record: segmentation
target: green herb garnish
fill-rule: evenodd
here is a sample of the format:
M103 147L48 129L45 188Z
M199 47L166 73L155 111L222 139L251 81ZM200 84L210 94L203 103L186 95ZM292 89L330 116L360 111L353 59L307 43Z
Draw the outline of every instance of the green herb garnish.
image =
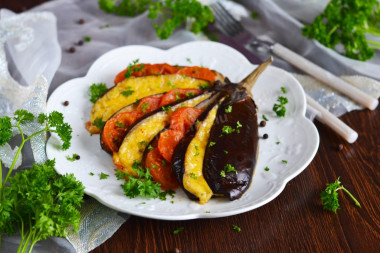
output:
M279 96L277 100L280 103L278 104L274 104L273 109L273 110L279 118L280 117L285 117L286 109L284 105L288 103L288 99L286 97L280 96Z
M191 172L190 175L191 178L196 180L197 178L198 177L194 174L196 173Z
M85 36L84 39L85 42L90 42L91 41L91 37L89 36Z
M209 84L207 83L202 83L204 84L200 84L200 88L203 89L207 89L209 86Z
M364 61L371 59L374 55L374 49L380 49L380 41L372 40L365 35L372 35L379 39L380 31L380 3L376 0L359 1L343 0L331 0L327 5L322 13L316 17L312 24L304 26L302 30L303 35L311 39L315 39L327 47L335 50L339 53L353 59Z
M76 158L80 155L74 153L70 158L69 154L67 157L66 155L66 159L70 161L74 161L78 159Z
M173 231L173 234L177 234L185 229L183 228L185 227L181 227Z
M225 113L231 113L232 111L232 106L230 105L225 109Z
M88 95L90 96L90 102L95 103L108 89L105 83L101 83L95 84L95 83L90 86Z
M215 145L217 143L213 142L210 142L209 145L209 147L211 147Z
M282 163L287 164L289 162L286 160L282 160Z
M230 126L225 125L224 127L223 125L222 132L226 134L230 134L236 131L235 129L234 129Z
M128 90L130 89L123 91L122 90L121 94L126 97L127 97L133 94L135 92L132 90Z
M241 228L235 225L232 225L232 229L238 232L241 232Z
M110 176L109 175L102 172L101 172L99 180L100 179L101 180L106 179Z
M106 122L107 121L103 121L101 117L97 117L92 124L94 126L100 129L102 129L104 126Z
M263 113L262 117L265 121L269 121L265 115Z
M123 128L125 128L125 124L124 126L123 122L116 121L116 123L115 123L118 127Z
M281 87L281 91L285 94L287 93L287 91L285 87Z
M352 199L355 203L356 206L361 207L360 203L357 200L341 183L338 176L338 179L333 183L327 184L327 185L326 189L322 192L321 193L321 198L323 205L323 209L326 210L326 209L334 212L335 214L339 207L340 207L339 202L337 190L342 190L348 194Z
M265 171L269 171L270 170L269 167L265 167L264 169Z
M162 110L165 111L170 111L171 110L171 106L168 106L164 107L166 106L162 106Z

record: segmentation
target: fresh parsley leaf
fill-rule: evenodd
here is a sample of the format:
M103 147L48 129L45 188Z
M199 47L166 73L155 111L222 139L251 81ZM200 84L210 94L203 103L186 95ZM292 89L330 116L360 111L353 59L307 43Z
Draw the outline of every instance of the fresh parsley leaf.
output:
M75 154L75 153L70 157L69 155L67 156L66 157L67 160L72 161L76 161L77 159L78 156L79 158L78 154Z
M223 125L222 132L226 134L230 134L236 131L236 130L231 127L232 126L225 125L224 127Z
M281 91L285 94L287 93L287 91L285 87L281 87Z
M263 113L262 117L265 121L269 121L269 120Z
M22 109L18 109L20 110L16 110L14 114L14 120L15 120L21 124L25 124L26 121L30 122L34 120L34 115L26 110Z
M128 64L130 65L128 65L124 76L126 77L124 78L128 78L132 75L135 70L136 72L137 64L139 61L139 59L136 59L132 61L133 62Z
M99 179L101 180L106 179L110 176L109 175L102 172L101 173Z
M178 233L183 231L184 229L184 227L181 227L173 231L173 234L178 234Z
M231 113L232 111L232 105L230 105L225 109L225 113Z
M280 103L278 104L274 104L273 109L273 110L279 118L280 117L285 117L286 111L286 109L284 105L288 103L288 99L286 97L280 96L279 96L277 100Z
M135 92L132 90L128 90L130 89L123 91L122 90L121 94L126 97L127 97L133 94Z
M3 116L5 117L0 118L0 146L2 146L9 142L12 136L12 127L11 118L7 116Z
M282 163L287 164L289 162L286 160L282 160Z
M91 37L89 36L85 36L84 39L85 42L90 42L91 41Z
M325 46L335 50L339 53L353 59L364 61L370 59L374 56L374 49L380 49L380 43L371 39L367 34L379 37L380 31L379 27L380 23L380 3L376 0L361 1L341 0L334 0L329 2L322 13L316 17L312 24L304 26L302 30L303 35L311 39L315 39Z
M270 170L269 167L265 167L264 169L265 171L269 171Z
M220 173L221 177L224 177L222 178L226 177L226 174L224 170L223 169Z
M232 229L238 232L241 232L241 228L235 225L232 225Z
M88 95L90 96L90 102L95 103L108 89L105 83L101 83L95 84L95 83L90 86Z
M92 176L96 175L92 172L88 173Z
M325 190L321 192L321 198L323 205L323 209L333 211L335 214L339 207L340 207L339 202L338 195L337 191L342 190L348 194L354 201L356 206L361 207L360 203L359 203L353 195L342 185L338 176L338 179L333 183L327 184L327 186Z
M93 125L100 129L102 129L104 126L106 122L107 121L103 121L101 117L97 117L92 124Z

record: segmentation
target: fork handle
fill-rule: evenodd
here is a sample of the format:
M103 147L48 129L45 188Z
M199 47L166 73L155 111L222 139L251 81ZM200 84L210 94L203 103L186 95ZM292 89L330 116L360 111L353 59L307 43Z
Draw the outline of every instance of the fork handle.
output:
M291 64L300 69L319 80L352 99L361 105L371 110L375 109L379 103L378 100L357 88L346 82L342 79L334 75L330 72L322 68L296 53L276 42L272 47L272 52L286 61Z

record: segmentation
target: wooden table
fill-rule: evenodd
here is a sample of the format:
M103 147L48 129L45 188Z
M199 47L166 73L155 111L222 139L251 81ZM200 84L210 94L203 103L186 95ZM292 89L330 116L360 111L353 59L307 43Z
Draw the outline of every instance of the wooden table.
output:
M224 218L192 220L184 221L170 221L154 220L132 216L109 240L91 252L174 252L178 251L183 252L289 252L380 252L380 112L380 106L374 111L365 110L348 113L340 118L347 123L360 134L356 143L350 145L346 143L334 133L323 125L316 123L320 136L320 146L316 156L304 172L288 183L283 192L275 199L269 203L255 210L242 214ZM363 208L357 208L347 196L340 193L340 202L341 208L337 214L323 210L320 198L320 193L325 187L327 182L332 182L339 176L344 186L350 190L360 202ZM23 0L0 2L0 7L6 7L20 12L44 0L34 0L24 1ZM176 235L172 232L180 227L184 227L183 231ZM231 229L234 224L241 228L241 233ZM343 149L339 150L339 144L343 144Z

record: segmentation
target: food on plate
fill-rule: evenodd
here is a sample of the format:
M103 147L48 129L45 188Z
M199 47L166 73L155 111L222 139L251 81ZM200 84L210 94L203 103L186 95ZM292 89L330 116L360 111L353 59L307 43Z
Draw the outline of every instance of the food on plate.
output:
M223 79L223 76L215 71L212 71L207 68L199 67L171 67L176 69L176 71L171 70L170 65L166 64L144 65L137 65L131 66L126 70L119 73L117 78L115 78L116 85L103 94L93 105L90 116L90 121L86 123L86 129L92 134L100 133L99 124L94 124L94 122L105 122L115 113L126 106L133 104L138 100L148 96L165 93L175 88L184 89L190 89L211 88L214 81ZM160 68L156 65L162 65ZM131 73L127 71L132 69Z
M214 196L224 196L232 200L240 198L250 186L256 165L258 146L258 133L257 110L256 106L249 91L260 74L271 62L267 61L259 67L240 83L231 83L226 77L224 83L219 80L207 83L210 88L201 90L199 86L188 86L188 84L201 83L198 78L180 77L186 79L186 85L180 86L181 81L176 83L176 87L167 90L162 87L162 80L158 84L156 78L150 79L153 93L144 92L143 88L148 89L148 80L141 78L148 78L153 76L143 76L148 73L161 74L159 77L179 78L177 74L173 74L175 67L158 64L154 65L146 64L136 65L136 73L125 70L115 78L119 84L131 81L135 81L136 92L130 93L131 97L134 93L145 94L135 103L126 105L107 118L100 135L101 145L104 150L112 154L114 163L118 169L126 176L126 181L133 177L140 178L139 172L134 168L137 163L151 175L154 181L160 184L162 190L174 190L180 186L190 199L198 200L200 204L205 204ZM96 113L103 116L108 108L103 108ZM188 71L192 71L199 67L192 67ZM128 78L122 80L123 76Z

